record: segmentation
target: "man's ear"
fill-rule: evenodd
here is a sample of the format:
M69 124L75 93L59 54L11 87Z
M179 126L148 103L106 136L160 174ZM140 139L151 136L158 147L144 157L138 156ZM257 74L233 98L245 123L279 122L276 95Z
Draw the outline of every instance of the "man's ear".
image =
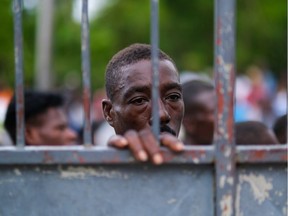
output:
M40 144L40 139L37 129L34 127L32 127L28 125L25 128L25 139L27 143L27 144L32 145L36 145Z
M114 114L113 116L114 112L113 107L111 101L108 99L103 99L102 102L102 109L105 119L109 124L109 125L113 127L114 119Z

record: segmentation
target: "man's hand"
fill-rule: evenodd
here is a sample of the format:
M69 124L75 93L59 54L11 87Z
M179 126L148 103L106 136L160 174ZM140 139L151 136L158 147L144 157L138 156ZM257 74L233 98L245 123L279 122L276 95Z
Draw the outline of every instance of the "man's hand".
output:
M136 159L143 162L150 160L155 164L158 165L163 163L163 158L160 153L160 149L154 136L151 130L146 129L138 132L134 130L130 130L126 132L123 136L117 135L111 137L108 142L108 145L118 148L129 148ZM160 135L160 141L162 145L166 147L175 152L178 152L182 151L184 147L181 141L180 141L174 136L168 133L164 133Z

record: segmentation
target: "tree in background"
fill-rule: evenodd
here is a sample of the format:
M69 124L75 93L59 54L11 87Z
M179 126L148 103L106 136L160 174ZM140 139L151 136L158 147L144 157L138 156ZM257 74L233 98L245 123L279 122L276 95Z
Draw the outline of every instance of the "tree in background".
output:
M214 8L213 1L194 1L182 0L174 1L162 0L160 4L160 47L168 53L176 62L180 70L205 71L212 71L213 63L213 30ZM283 70L287 70L287 16L287 2L283 0L274 1L268 0L240 0L237 5L237 34L236 55L238 72L243 72L249 64L264 64L276 74ZM103 86L105 67L112 55L120 49L134 42L150 43L150 0L139 1L131 0L107 0L107 4L90 23L91 55L91 65L92 87L95 89ZM67 82L75 82L75 86L81 86L81 50L80 46L81 30L80 24L72 18L72 9L74 1L70 0L55 1L55 8L52 69L55 79L55 86L62 86ZM10 86L14 87L14 63L12 1L8 0L2 0L0 10L1 27L0 32L0 80ZM25 82L26 86L33 87L34 79L34 70L36 14L35 9L24 9L23 13Z

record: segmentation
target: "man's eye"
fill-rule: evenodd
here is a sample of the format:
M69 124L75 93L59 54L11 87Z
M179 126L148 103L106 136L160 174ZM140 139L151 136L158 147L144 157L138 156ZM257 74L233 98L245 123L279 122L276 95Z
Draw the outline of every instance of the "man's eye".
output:
M67 126L65 125L60 125L56 128L59 130L64 131L65 130Z
M169 95L166 99L172 101L177 101L181 99L181 95L179 94L173 94Z
M144 104L147 100L146 100L143 98L137 98L132 100L131 99L131 103L135 105L140 105Z

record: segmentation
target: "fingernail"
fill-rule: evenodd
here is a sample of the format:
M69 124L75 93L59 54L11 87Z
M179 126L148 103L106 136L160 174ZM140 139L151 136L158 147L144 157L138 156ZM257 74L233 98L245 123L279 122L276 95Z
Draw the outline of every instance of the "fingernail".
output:
M161 154L158 153L154 155L153 158L154 163L158 165L163 163L163 159L161 155Z
M138 156L141 161L147 161L148 157L146 153L144 153L146 152L142 150L138 152Z
M178 151L182 151L184 149L184 145L183 144L179 142L179 144L178 142L175 146Z
M128 145L126 144L128 143L127 140L125 138L120 138L120 140L119 141L122 146Z

